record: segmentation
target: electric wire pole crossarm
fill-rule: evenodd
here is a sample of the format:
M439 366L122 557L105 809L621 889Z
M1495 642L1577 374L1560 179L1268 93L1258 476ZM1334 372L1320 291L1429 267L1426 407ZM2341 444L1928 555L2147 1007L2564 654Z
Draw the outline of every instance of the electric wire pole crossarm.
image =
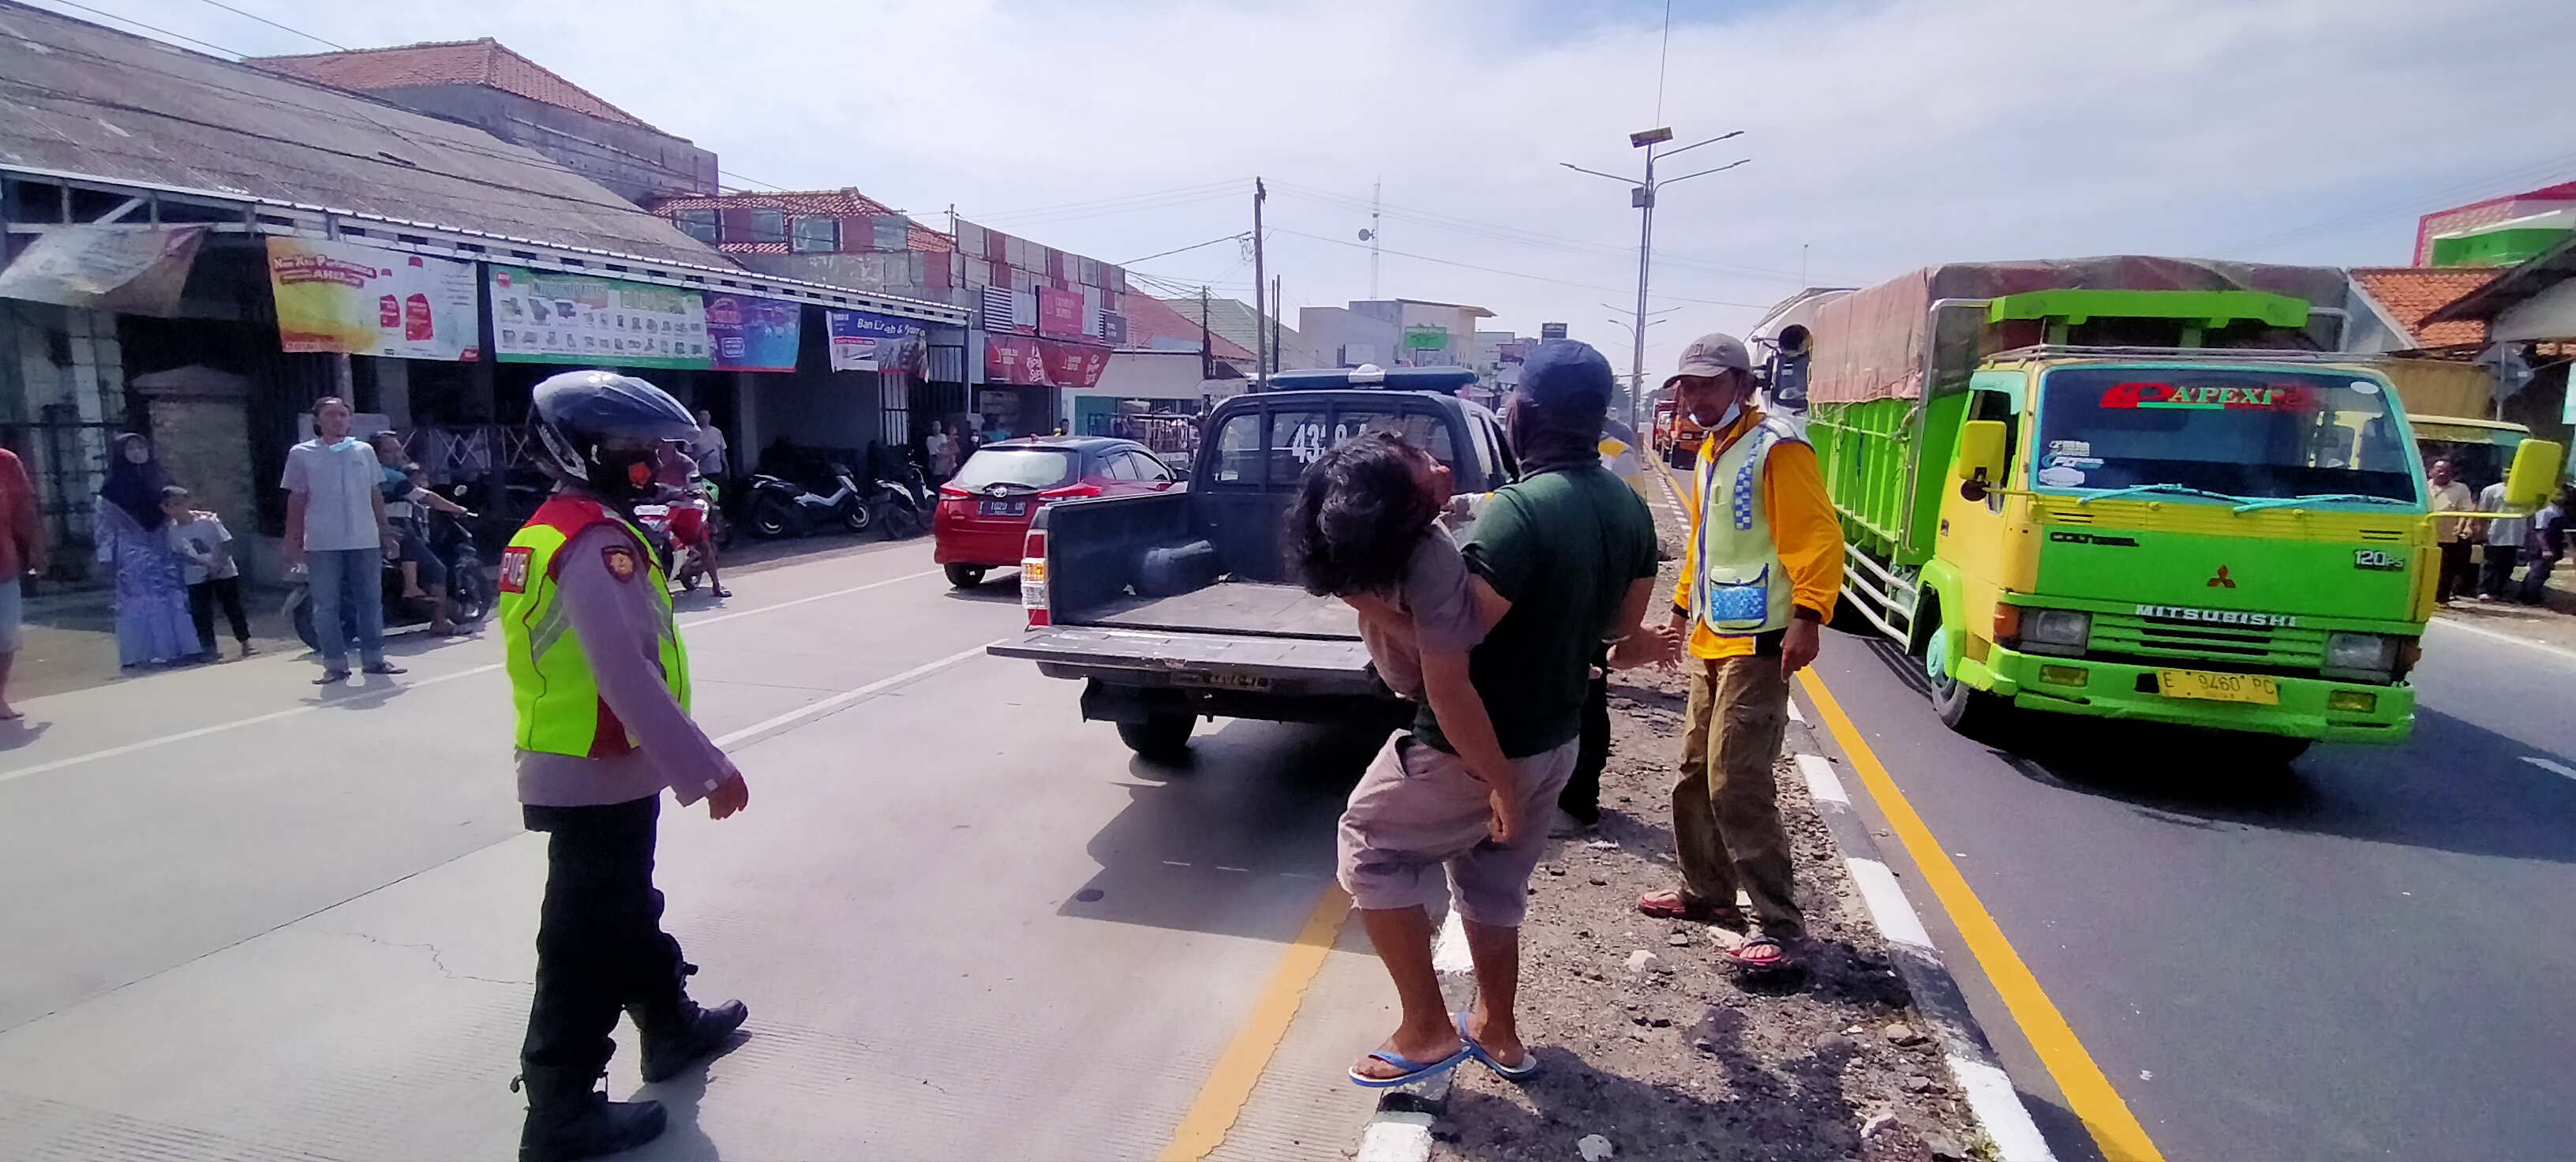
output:
M1630 134L1632 147L1646 150L1643 178L1637 181L1568 163L1559 163L1566 168L1631 185L1632 205L1641 211L1638 287L1632 336L1633 341L1630 388L1628 394L1628 422L1633 429L1639 421L1651 267L1653 210L1660 187L1745 165L1749 158L1659 182L1655 177L1655 162L1710 144L1738 137L1744 131L1738 130L1659 153L1655 147L1673 139L1670 128L1659 128Z

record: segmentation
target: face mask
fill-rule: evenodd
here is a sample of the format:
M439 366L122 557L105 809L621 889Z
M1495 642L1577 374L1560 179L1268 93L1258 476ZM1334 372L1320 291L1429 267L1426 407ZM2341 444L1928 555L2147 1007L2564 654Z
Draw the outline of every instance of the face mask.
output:
M1713 430L1722 430L1732 425L1740 416L1742 412L1742 405L1740 401L1731 404L1715 424L1709 426Z

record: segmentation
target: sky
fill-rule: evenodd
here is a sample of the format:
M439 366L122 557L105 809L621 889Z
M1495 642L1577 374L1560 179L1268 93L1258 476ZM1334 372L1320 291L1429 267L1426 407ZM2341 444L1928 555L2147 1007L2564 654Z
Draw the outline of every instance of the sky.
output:
M1266 181L1266 264L1290 309L1370 297L1369 202L1382 189L1379 295L1482 305L1522 335L1559 320L1628 369L1640 221L1625 183L1563 167L1633 175L1644 161L1627 134L1668 125L1676 146L1741 131L1658 166L1662 179L1747 159L1659 193L1646 368L1656 374L1698 333L1743 328L1802 285L1869 285L1936 262L2137 253L2339 265L2406 265L2420 213L2576 177L2576 109L2559 70L2524 46L2576 44L2576 5L2557 0L1864 0L1674 1L1639 1L1381 0L1027 3L992 0L771 0L755 5L638 0L368 5L306 0L34 0L87 20L110 14L241 54L264 55L492 36L655 126L718 152L728 186L857 189L943 229L948 212L1182 286L1251 299L1252 180Z

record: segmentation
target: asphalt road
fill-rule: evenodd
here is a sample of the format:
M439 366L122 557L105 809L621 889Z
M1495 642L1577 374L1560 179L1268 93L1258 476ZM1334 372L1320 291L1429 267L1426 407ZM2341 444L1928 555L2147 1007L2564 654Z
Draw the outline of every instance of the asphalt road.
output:
M1186 771L1134 762L1107 726L1079 722L1074 687L980 650L1021 627L1013 577L954 594L917 542L742 574L726 609L683 600L701 723L729 743L753 790L748 811L723 823L665 804L659 878L704 998L746 998L752 1036L708 1067L642 1090L672 1107L673 1130L638 1157L1144 1157L1160 1152L1227 1058L1329 885L1333 820L1373 741L1257 722L1206 727ZM0 731L0 1158L509 1157L522 1101L508 1090L528 1001L543 841L521 830L511 788L507 692L495 633L475 642L398 644L405 677L319 693L310 660L270 656L21 701L30 723ZM1216 1156L1314 1156L1347 1147L1372 1104L1337 1071L1392 1024L1391 996L1352 927L1313 977L1305 1008L1249 1091L1218 1103L1236 1122ZM608 1088L639 1091L629 1029Z
M2576 1073L2565 1067L2576 1038L2576 716L2565 710L2576 656L2434 623L2415 681L2422 702L2416 735L2400 748L2318 747L2288 770L2232 763L2221 741L2074 719L2032 717L1990 746L1944 731L1930 710L1912 662L1875 638L1830 631L1817 671L2155 1145L2168 1159L2562 1159L2576 1138ZM1888 844L1901 876L2062 1158L2095 1157L2094 1145L1902 848Z

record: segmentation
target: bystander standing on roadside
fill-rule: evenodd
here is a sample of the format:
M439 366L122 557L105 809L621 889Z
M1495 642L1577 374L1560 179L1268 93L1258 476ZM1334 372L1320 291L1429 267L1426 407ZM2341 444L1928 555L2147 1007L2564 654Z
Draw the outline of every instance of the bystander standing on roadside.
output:
M1795 966L1811 943L1793 894L1791 849L1779 810L1774 774L1784 737L1790 679L1819 652L1819 629L1837 604L1844 554L1840 523L1824 488L1814 451L1794 427L1757 411L1749 356L1739 339L1714 332L1694 341L1667 382L1679 410L1707 431L1685 500L1690 533L1666 638L1690 674L1682 776L1673 794L1674 830L1683 887L1640 897L1639 910L1653 916L1739 925L1738 888L1749 898L1758 927L1725 955L1741 968L1764 970Z
M1410 731L1389 741L1353 791L1338 828L1337 878L1351 894L1403 1006L1399 1029L1348 1070L1356 1084L1381 1088L1409 1083L1475 1057L1507 1079L1524 1079L1538 1067L1516 1025L1519 943L1529 881L1546 843L1546 814L1573 772L1591 666L1602 641L1615 641L1622 666L1656 660L1657 637L1639 626L1651 606L1658 553L1652 518L1635 491L1601 467L1597 446L1614 382L1606 359L1586 344L1554 340L1532 352L1505 419L1526 475L1493 495L1454 564L1446 535L1430 526L1448 500L1447 473L1399 439L1365 438L1311 472L1289 523L1292 553L1312 590L1357 593L1380 632L1371 635L1373 656L1409 639L1417 652L1424 704ZM1469 1013L1448 1013L1432 960L1433 925L1426 905L1443 893L1444 871L1463 925L1477 980L1478 1002ZM1402 608L1363 592L1393 588Z
M2531 518L2521 515L2501 515L2485 521L2478 596L2482 600L2501 600L2508 597L2519 552L2529 532ZM2479 510L2488 513L2508 513L2506 482L2499 481L2485 487L2479 494Z
M117 635L121 669L173 663L193 658L201 652L188 615L186 590L179 558L172 552L164 530L163 489L170 483L147 438L130 433L120 436L95 511L97 560L113 567Z
M2516 595L2521 604L2537 606L2543 604L2550 576L2565 553L2568 512L2576 508L2576 487L2564 489L2532 516L2521 554L2527 564Z
M934 486L943 483L954 474L958 465L959 438L948 435L941 421L933 420L925 442L925 453L930 469L930 483Z
M23 715L7 701L7 683L22 636L24 588L29 577L42 574L48 566L47 550L32 485L18 456L6 449L0 449L0 721L20 719Z
M197 658L209 662L221 660L214 635L213 612L220 602L243 658L255 654L239 589L238 566L231 549L233 538L216 513L189 508L190 493L182 485L165 485L163 506L167 522L166 531L172 550L181 560L192 626L203 648Z
M2476 581L2470 556L2474 521L2457 517L2436 516L2432 522L2438 552L2436 598L2438 603L2449 604L2456 592L2474 590ZM2433 514L2477 511L2477 495L2464 483L2454 479L2452 464L2446 459L2437 459L2428 468L2430 510Z
M729 457L729 443L723 432L714 422L710 411L702 408L695 412L698 427L696 436L691 442L690 453L699 475L722 486L730 478Z
M349 677L348 654L354 645L367 674L390 675L406 672L386 660L383 653L383 608L377 579L384 560L400 552L400 541L384 514L384 466L370 445L349 436L354 411L338 396L317 399L312 413L316 437L290 448L280 486L290 491L284 549L289 566L303 566L309 577L315 631L323 673L314 684L335 685ZM357 641L349 642L348 622L354 622Z

